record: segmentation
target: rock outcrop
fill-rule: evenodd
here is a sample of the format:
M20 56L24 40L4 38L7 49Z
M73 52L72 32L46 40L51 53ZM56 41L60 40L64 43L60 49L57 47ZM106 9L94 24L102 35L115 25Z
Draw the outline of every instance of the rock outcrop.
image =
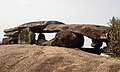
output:
M81 51L82 50L71 49L63 47L59 47L45 46L25 45L21 45L17 44L19 45L0 45L0 72L120 72L120 60L115 59L108 57L104 57L97 55Z

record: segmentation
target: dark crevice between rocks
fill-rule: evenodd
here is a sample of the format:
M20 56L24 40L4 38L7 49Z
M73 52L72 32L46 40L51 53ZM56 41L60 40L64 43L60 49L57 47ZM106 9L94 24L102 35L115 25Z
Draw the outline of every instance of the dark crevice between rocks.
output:
M101 55L99 54L103 53L103 50L102 49L90 48L80 48L80 50L91 53Z

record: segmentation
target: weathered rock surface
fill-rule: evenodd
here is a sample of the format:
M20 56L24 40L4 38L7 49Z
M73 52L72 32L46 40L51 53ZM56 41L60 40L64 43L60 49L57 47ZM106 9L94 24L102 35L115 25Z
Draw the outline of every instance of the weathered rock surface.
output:
M107 36L107 35L109 31L109 27L96 25L84 24L65 24L61 22L55 21L38 21L36 22L32 22L26 23L14 28L4 30L4 32L7 34L3 35L8 37L11 44L17 43L24 44L28 43L26 44L33 43L31 44L35 43L35 38L34 34L37 33L49 33L53 32L66 31L71 31L72 33L73 34L71 37L75 37L73 36L74 34L78 39L74 42L78 43L76 44L77 45L73 44L74 45L76 46L73 47L82 47L84 43L84 39L83 36L86 36L97 41L98 42L93 42L91 45L96 48L102 47L101 46L103 41L104 42L108 43ZM59 43L62 44L61 42L57 41L56 40L56 44L52 43L51 41L47 41L44 39L38 39L36 44L43 45L51 45L51 44L59 46L59 44ZM70 40L67 40L67 37L66 40L67 42L66 43L71 44L71 45L67 45L70 47L71 46L73 45L70 43L68 43L69 41ZM23 30L27 28L31 29L29 30L31 31L25 31ZM65 39L62 37L62 33L61 36L59 34L60 38L59 39L63 39L61 38ZM60 45L60 46L64 46L66 45ZM64 44L65 42L62 43ZM59 40L61 41L63 40ZM27 35L24 35L25 34ZM64 37L64 34L63 35ZM17 37L19 38L16 38ZM21 39L23 40L20 40Z
M24 28L26 29L22 29L20 32L18 39L18 43L21 44L34 44L35 42L35 35L31 30L30 28Z
M6 45L9 44L10 44L9 39L10 38L3 38L2 40L2 44Z
M43 31L44 33L57 32L61 31L62 30L62 26L63 27L67 24L48 24Z
M82 47L84 43L84 40L83 35L81 35L79 36L75 34L70 31L59 31L56 35L54 41L53 40L52 45L58 46L69 47ZM79 37L80 37L80 38L79 39Z
M0 45L0 72L120 72L120 60L115 59L111 58L107 57L109 58L104 57L89 53L81 51L81 50L70 49L62 47L43 46L27 45Z
M61 22L55 21L41 21L37 22L32 22L26 23L22 25L19 26L20 29L23 28L29 27L34 33L38 33L42 32L45 27L49 24L60 24L58 23L63 24Z
M18 27L13 27L15 28L5 29L4 32L7 33L17 31L19 30Z
M12 31L14 32L9 32L4 35L4 36L13 37L18 37L19 33L19 31Z
M55 32L64 30L67 31L71 31L77 33L79 33L86 36L90 38L92 38L100 40L100 39L103 40L101 39L106 39L107 36L106 35L109 31L109 27L96 25L92 25L88 24L89 25L83 24L67 24L65 25L64 25L52 26L53 25L49 26L49 24L44 30L44 32L53 32L57 31Z
M38 21L36 22L32 22L26 23L14 28L6 29L5 28L4 32L7 33L15 31L18 31L24 28L28 28L26 27L32 28L30 29L34 31L33 32L39 33L49 24L57 24L55 25L60 24L64 24L62 22L54 21Z
M9 43L12 44L20 43L21 44L26 44L27 43L28 44L32 42L33 44L34 42L34 34L37 33L42 33L43 29L48 25L51 24L56 26L60 24L60 25L64 24L62 22L54 21L40 21L36 22L31 22L23 24L17 27L4 30L5 33L7 33L3 36L7 36L9 39ZM29 28L29 30L24 31L24 29L27 29L25 28ZM23 35L26 34L28 35ZM29 37L31 38L28 38ZM23 40L20 40L21 39ZM39 42L40 44L40 41Z

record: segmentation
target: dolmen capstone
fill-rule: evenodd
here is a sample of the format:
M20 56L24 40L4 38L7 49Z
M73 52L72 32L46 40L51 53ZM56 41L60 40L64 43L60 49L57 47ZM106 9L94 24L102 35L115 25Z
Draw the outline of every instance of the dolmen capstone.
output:
M35 33L42 33L44 28L49 24L64 24L64 23L56 21L38 21L36 22L31 22L20 25L20 26L8 29L6 29L3 31L7 34L3 35L7 38L3 38L3 44L34 44L35 42Z
M99 49L102 45L103 41L104 42L108 43L108 40L107 35L109 31L109 27L96 25L86 24L65 24L61 22L57 21L38 21L36 22L31 22L20 25L20 26L8 29L6 29L3 31L7 34L3 35L6 37L4 39L3 37L3 42L1 43L6 44L34 44L46 46L47 45L59 46L72 47L82 47L84 43L84 36L85 36L89 37L92 41L91 46ZM47 41L45 38L44 34L42 33L51 33L53 32L57 32L56 37L51 40ZM36 41L35 38L35 33L39 33L38 39Z

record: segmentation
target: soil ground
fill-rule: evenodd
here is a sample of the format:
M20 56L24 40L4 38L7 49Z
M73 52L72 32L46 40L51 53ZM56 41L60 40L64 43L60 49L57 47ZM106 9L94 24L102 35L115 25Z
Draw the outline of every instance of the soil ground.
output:
M63 47L59 47L45 46L27 45L21 45L18 44L14 45L0 45L0 72L120 72L120 60L109 57L104 57L94 54L82 51L78 49L67 48Z

